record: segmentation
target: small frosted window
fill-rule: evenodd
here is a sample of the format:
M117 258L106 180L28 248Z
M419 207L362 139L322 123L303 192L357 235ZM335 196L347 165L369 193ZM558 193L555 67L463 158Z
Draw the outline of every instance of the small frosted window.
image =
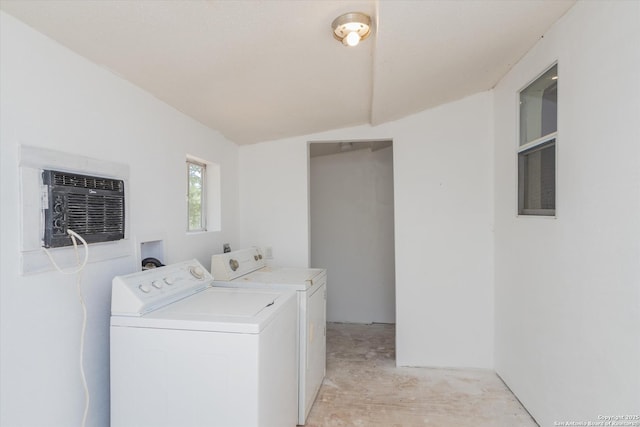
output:
M187 190L186 194L187 204L187 232L216 231L221 231L221 189L220 168L219 164L202 160L192 157L187 157Z
M188 231L202 231L206 230L206 190L205 186L206 170L206 165L192 161L187 161L187 201L188 223Z

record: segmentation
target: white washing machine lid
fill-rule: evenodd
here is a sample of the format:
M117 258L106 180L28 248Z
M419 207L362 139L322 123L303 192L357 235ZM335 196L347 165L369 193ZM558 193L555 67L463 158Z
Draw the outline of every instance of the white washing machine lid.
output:
M142 316L111 316L111 326L137 327L161 329L170 329L257 334L269 324L288 300L294 297L295 293L290 291L258 289L218 288L210 287L201 292Z
M289 289L299 291L305 291L320 283L326 275L326 270L317 268L291 268L265 267L261 269L247 274L230 281L223 282L217 281L213 281L214 285L223 285L227 284L235 286L245 286L250 287L263 286L271 287L274 289Z

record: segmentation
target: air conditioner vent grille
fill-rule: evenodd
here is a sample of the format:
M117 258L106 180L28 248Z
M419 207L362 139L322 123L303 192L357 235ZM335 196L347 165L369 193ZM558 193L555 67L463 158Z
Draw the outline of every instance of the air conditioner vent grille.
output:
M115 179L89 176L47 170L43 172L43 183L48 187L48 207L45 211L44 247L56 247L72 245L72 241L66 230L72 230L79 234L89 243L103 242L123 239L125 232L125 214L124 181Z
M67 197L67 227L82 235L119 231L124 229L124 200L120 197L116 197L105 195L87 195L69 194Z
M123 181L114 179L89 176L53 171L53 185L60 186L80 188L91 189L95 189L115 191L124 191L123 186Z

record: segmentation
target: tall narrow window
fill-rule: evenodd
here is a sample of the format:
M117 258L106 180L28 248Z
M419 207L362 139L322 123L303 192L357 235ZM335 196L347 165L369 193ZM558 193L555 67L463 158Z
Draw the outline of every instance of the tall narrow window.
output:
M551 216L555 215L556 197L556 164L558 69L557 63L520 92L520 134L518 152L518 214L523 215L534 215Z
M192 160L187 160L187 193L188 231L206 231L206 190L205 186L206 180L206 165Z

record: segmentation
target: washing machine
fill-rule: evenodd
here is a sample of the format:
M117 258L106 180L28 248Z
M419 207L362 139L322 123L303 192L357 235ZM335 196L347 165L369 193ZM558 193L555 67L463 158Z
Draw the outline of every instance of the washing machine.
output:
M213 285L219 287L231 287L245 289L291 290L296 291L298 308L297 345L298 392L298 425L304 425L324 378L326 370L326 287L327 275L325 269L315 268L289 268L268 266L259 248L249 248L211 256L211 270L214 278Z
M110 326L111 349L111 427L293 427L297 421L297 303L295 291L279 289L247 289L212 287L212 277L196 259L114 278L112 285L112 312Z

